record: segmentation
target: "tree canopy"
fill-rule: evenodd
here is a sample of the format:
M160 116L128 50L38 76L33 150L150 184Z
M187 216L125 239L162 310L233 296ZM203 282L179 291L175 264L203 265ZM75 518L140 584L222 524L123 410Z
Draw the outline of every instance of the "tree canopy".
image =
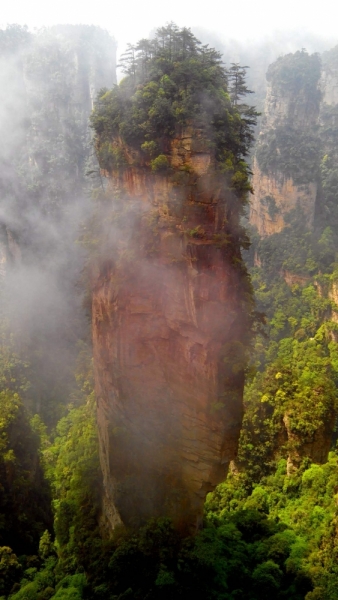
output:
M252 128L256 121L257 114L253 108L239 102L242 95L248 93L244 82L245 68L234 66L228 71L223 64L220 53L199 41L188 28L179 29L174 23L158 29L153 39L143 39L134 46L130 45L121 58L121 65L126 77L111 90L104 89L99 93L91 121L99 140L99 156L102 168L123 167L122 157L116 148L111 151L111 161L104 160L104 146L118 139L153 157L167 154L170 148L170 140L190 125L201 130L211 152L221 168L228 169L240 163L248 154L253 138Z

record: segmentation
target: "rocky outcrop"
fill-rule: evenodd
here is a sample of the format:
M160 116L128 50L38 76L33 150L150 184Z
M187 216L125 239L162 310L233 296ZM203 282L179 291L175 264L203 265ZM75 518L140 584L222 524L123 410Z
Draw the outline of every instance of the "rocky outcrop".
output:
M337 281L333 281L331 285L329 291L329 295L328 293L330 300L332 300L338 307L338 283Z
M279 59L272 67L272 73L269 77L269 71L267 76L268 80L262 125L262 131L265 132L284 124L284 125L292 123L292 125L300 128L307 127L316 121L318 117L318 105L319 95L308 93L314 90L309 90L304 86L295 86L295 82L285 83L283 70L280 74L273 73L273 67L284 59ZM299 81L302 81L300 76Z
M330 286L329 288L328 295L329 299L332 301L331 314L331 320L336 323L338 323L338 283L337 281L333 281ZM332 332L334 333L334 337L336 338L337 334L337 332Z
M331 50L323 54L321 81L320 83L322 92L322 102L327 105L332 106L338 104L338 47L336 47Z
M104 519L110 531L122 520L128 526L136 525L150 517L170 516L178 528L195 530L201 518L205 496L224 478L229 464L236 454L241 421L245 338L248 332L246 279L235 237L230 238L238 220L235 197L215 171L213 162L197 132L189 130L172 141L169 153L170 172L155 173L134 154L123 148L128 165L117 173L109 173L109 187L106 199L100 210L101 236L100 252L92 271L92 308L94 359L101 461L104 478Z
M335 153L335 137L330 138L329 130L334 131L336 118L334 110L338 103L338 46L322 55L321 61L317 55L308 56L304 51L280 58L270 66L267 74L268 84L261 129L256 148L256 156L253 163L253 182L254 193L251 204L250 221L257 229L259 234L264 237L280 232L285 226L285 219L292 210L302 211L307 227L311 228L316 214L322 213L319 182L320 176L320 161L326 153Z
M306 285L310 282L311 278L309 275L302 275L297 273L293 273L289 271L285 270L281 270L281 276L282 276L286 284L291 287L296 285L301 286L301 287Z
M259 167L257 159L254 159L252 184L254 191L251 201L250 208L250 223L256 227L261 237L266 237L279 232L285 227L285 216L293 209L300 208L305 216L308 226L312 225L314 217L317 191L317 185L315 181L304 185L296 185L292 178L287 178L281 173L273 173L267 174L263 173Z
M302 211L308 227L312 226L316 209L318 161L315 154L319 143L316 137L320 108L321 93L320 86L320 61L316 55L309 56L304 51L282 57L270 66L267 75L268 84L264 112L261 129L258 139L253 167L253 186L254 192L250 209L250 221L257 229L261 237L266 237L279 232L285 227L287 215L293 210Z
M285 429L289 451L287 459L287 474L290 475L296 471L305 457L310 457L313 462L321 464L325 463L332 444L332 433L334 429L336 418L335 410L331 410L326 416L324 421L313 434L301 437L294 432L290 421L289 413L285 413L283 417L283 422Z

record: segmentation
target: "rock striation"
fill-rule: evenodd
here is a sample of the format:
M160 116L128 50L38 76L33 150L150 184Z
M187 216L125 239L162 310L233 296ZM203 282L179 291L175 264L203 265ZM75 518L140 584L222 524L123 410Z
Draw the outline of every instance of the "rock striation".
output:
M126 164L122 170L107 172L108 188L98 214L100 246L92 268L92 314L94 361L101 460L104 483L103 511L105 524L110 531L122 521L126 526L136 526L150 517L169 516L179 529L195 531L201 519L205 495L224 479L230 461L235 457L242 417L242 399L246 341L249 329L248 318L249 288L235 233L239 225L235 198L215 169L215 165L200 132L188 128L171 141L167 155L170 166L166 172L154 173L139 155L120 143Z
M317 55L308 56L304 51L288 55L279 59L269 67L267 77L268 81L264 112L253 165L253 194L250 211L250 220L263 238L279 232L285 227L288 216L293 210L301 211L309 229L313 227L315 216L321 212L321 190L318 184L321 158L335 147L335 140L326 140L328 128L334 128L335 117L332 111L338 104L338 47L322 54L321 60Z
M308 226L312 225L314 219L316 198L317 194L317 182L310 182L306 184L296 185L291 177L287 177L282 173L278 172L266 173L262 172L259 166L257 159L255 158L253 164L253 174L252 183L254 191L250 207L250 223L256 227L259 234L263 238L282 231L285 226L285 216L291 211L299 207L305 216Z

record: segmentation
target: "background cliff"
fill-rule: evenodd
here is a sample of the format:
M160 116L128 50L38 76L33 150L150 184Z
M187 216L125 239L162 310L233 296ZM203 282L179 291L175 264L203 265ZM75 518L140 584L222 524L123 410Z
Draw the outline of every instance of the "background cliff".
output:
M262 391L263 402L276 403L273 408L255 408L262 418L270 409L272 422L279 432L268 453L280 453L282 447L288 448L288 469L292 470L305 455L319 462L325 462L332 443L336 421L335 360L335 321L334 287L338 241L336 234L337 209L335 185L336 141L335 116L336 107L334 103L336 48L322 55L309 55L303 50L280 58L270 66L267 75L268 87L261 131L258 137L253 165L253 178L254 194L250 209L250 221L254 243L249 258L253 267L252 271L259 309L265 311L269 319L270 346L257 355L260 372L248 394L248 401L253 408L258 394ZM304 378L304 389L288 388L293 380L299 387L301 370ZM305 372L317 370L319 379L306 380ZM277 382L269 388L274 371ZM254 434L250 424L249 438ZM297 374L297 362L302 368Z
M310 227L313 223L317 188L318 151L317 132L321 94L319 89L320 69L320 59L318 55L308 55L305 50L279 59L269 67L267 75L268 85L265 102L265 108L257 144L253 169L253 179L254 195L250 211L250 222L256 226L260 235L265 236L280 231L285 225L285 216L296 207L302 212Z
M310 55L304 50L280 58L269 67L267 74L268 85L261 127L256 145L253 172L254 195L250 211L250 221L257 229L259 234L263 237L279 232L284 228L294 210L303 213L303 218L309 230L317 230L330 220L328 215L335 219L331 187L333 174L331 162L335 159L336 148L335 129L335 117L337 102L337 51L335 47L321 56L317 54Z
M267 73L268 85L264 115L254 154L252 179L254 191L249 215L252 245L246 257L252 279L258 310L266 313L266 338L259 335L256 339L251 368L244 395L244 416L237 458L226 481L208 498L207 509L218 515L231 510L258 511L283 522L309 546L298 554L303 574L310 576L312 589L306 591L306 582L300 597L334 599L337 580L336 509L337 454L336 448L338 364L337 357L336 291L338 246L337 231L337 192L336 65L337 49L321 55L308 55L305 50L283 56L270 66ZM297 552L291 551L288 561L290 570L295 569ZM298 597L294 590L289 597Z
M115 80L115 43L109 35L98 28L86 26L53 27L32 34L17 25L0 31L1 94L0 127L0 184L1 272L2 316L15 340L16 350L30 366L30 389L25 391L25 403L33 411L38 411L51 426L62 412L61 406L72 390L78 339L88 337L88 328L81 305L83 295L78 285L85 256L75 240L79 237L80 223L89 207L89 194L93 179L85 173L98 176L98 168L93 153L88 119L92 108L93 98L102 85L112 85Z

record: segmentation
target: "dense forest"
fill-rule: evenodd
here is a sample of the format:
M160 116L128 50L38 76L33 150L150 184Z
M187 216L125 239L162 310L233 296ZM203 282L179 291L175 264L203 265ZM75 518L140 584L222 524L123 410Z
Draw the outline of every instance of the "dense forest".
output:
M94 27L56 27L33 34L15 25L0 31L1 101L0 124L1 193L0 436L0 598L4 600L97 600L197 598L215 600L247 599L334 600L338 597L337 492L338 480L337 421L338 341L338 174L337 101L319 81L331 81L338 64L337 48L318 56L302 50L281 57L267 69L268 90L260 137L252 136L258 115L251 103L244 68L236 63L224 67L220 53L199 42L190 31L171 24L159 30L152 40L141 40L137 46L130 46L121 60L125 77L115 86L115 43L106 32ZM98 259L99 211L108 206L107 171L124 172L127 146L133 147L132 163L162 178L178 178L168 159L171 140L188 125L204 132L219 175L228 185L232 212L241 215L241 226L234 232L230 216L219 246L231 256L237 270L251 273L243 289L247 307L245 347L239 345L226 355L228 377L235 376L239 361L245 368L244 416L236 460L231 462L227 479L207 496L203 522L194 536L176 530L169 518L154 518L135 527L118 526L108 535L102 520L102 490L91 340L90 265ZM275 182L291 181L297 197L286 213L276 193L255 197L271 227L267 236L250 219L248 202L253 193L249 160L255 177ZM313 207L302 205L303 192L315 188ZM280 100L280 111L269 104L269 88ZM196 227L184 234L201 240L205 233ZM234 242L242 246L242 255L232 252ZM182 168L179 185L191 174Z

